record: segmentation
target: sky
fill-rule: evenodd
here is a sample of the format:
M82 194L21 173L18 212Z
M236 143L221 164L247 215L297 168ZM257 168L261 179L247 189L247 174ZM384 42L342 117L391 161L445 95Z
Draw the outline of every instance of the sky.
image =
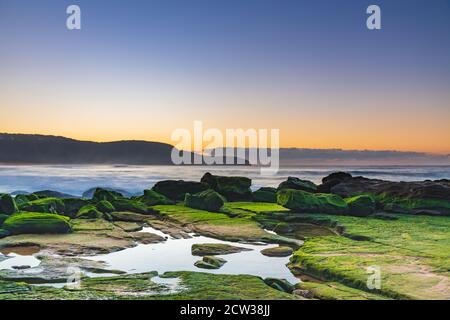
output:
M86 140L103 141L137 139L171 143L171 133L178 128L192 129L194 120L201 120L205 128L280 129L281 147L416 151L450 154L450 0L341 1L263 0L91 0L85 1L67 0L0 0L0 132L51 134ZM82 30L66 29L66 7L72 4L80 5ZM372 4L380 5L382 30L368 30L366 8Z

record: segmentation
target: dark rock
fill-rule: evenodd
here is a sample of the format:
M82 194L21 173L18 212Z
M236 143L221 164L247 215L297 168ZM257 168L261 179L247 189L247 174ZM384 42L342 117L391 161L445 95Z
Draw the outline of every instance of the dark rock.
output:
M22 205L28 202L29 202L40 199L39 198L39 197L33 194L23 195L25 194L20 194L14 197L16 198L14 199L17 205L18 206Z
M7 230L3 229L0 229L0 239L10 236L11 233Z
M384 213L376 213L371 216L371 217L376 219L385 220L398 220L398 216L397 218L396 216Z
M356 196L349 198L344 199L347 204L349 208L348 214L352 215L357 216L367 216L373 214L375 210L376 206L376 202L373 196L369 195L358 195L360 196Z
M317 185L312 182L308 180L304 180L294 177L287 177L289 178L278 186L278 190L289 189L300 190L313 193L317 191Z
M287 281L288 280L282 279L271 278L267 278L263 280L265 281L264 282L271 287L280 291L285 292L291 294L294 290L294 286Z
M331 194L320 194L318 193L314 194L299 190L284 189L277 192L277 203L295 212L304 213L316 213L339 214L346 214L348 211L348 204L339 196Z
M237 177L219 176L213 175L208 172L201 178L201 182L207 185L212 189L224 196L228 201L251 201L252 197L252 193L250 189L252 181L248 178L244 177Z
M280 247L269 248L261 250L261 254L271 257L287 257L293 254L293 250L291 247L283 246L278 246Z
M250 251L251 249L224 244L220 244L214 243L216 244L193 244L191 249L192 253L192 255L197 256L201 256L222 255L236 253L244 251Z
M185 197L186 193L194 194L203 191L207 190L209 188L207 184L199 182L179 180L167 180L163 181L160 181L155 184L152 190L158 193L163 195L172 200L179 201L183 201Z
M156 192L152 190L144 190L144 194L141 196L134 198L137 200L143 203L148 206L161 205L173 204L174 202L163 195Z
M125 190L113 188L105 187L94 187L96 188L91 188L82 193L82 197L88 199L92 199L94 196L96 190L99 189L113 192L122 195L120 196L130 197L133 195Z
M193 195L187 193L185 197L185 205L188 207L203 210L215 212L219 211L224 204L225 200L220 194L210 189L207 190L203 191Z
M19 265L17 266L12 266L13 269L20 270L30 269L32 267L28 265Z
M259 202L276 203L277 201L277 196L276 194L277 190L276 188L268 187L263 187L252 193L254 203L255 202Z
M351 174L343 172L335 172L322 179L322 184L318 186L317 191L318 192L325 193L329 193L331 192L331 188L344 181L348 180L352 178Z
M112 204L115 200L122 199L125 197L120 193L112 190L109 190L101 188L96 188L93 195L92 200L96 201L100 201L104 200L108 201Z
M227 261L221 258L210 256L204 256L202 260L197 261L194 265L199 268L210 269L218 269L222 267Z
M18 208L13 198L8 194L0 194L0 213L7 214L5 215L10 215L14 213L18 212Z

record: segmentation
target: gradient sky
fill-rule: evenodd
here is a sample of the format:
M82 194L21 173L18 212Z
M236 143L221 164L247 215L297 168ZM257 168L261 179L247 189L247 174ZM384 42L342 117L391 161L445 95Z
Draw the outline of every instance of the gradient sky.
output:
M387 149L450 153L450 0L345 1L227 0L128 0L50 1L0 0L0 132L51 134L100 141L124 139L141 139L169 142L172 131L177 128L192 128L193 120L203 120L205 127L230 128L280 128L281 144L285 147L361 149ZM382 8L382 31L369 31L366 27L366 7L376 3ZM79 4L82 11L82 31L66 30L66 7L71 4Z

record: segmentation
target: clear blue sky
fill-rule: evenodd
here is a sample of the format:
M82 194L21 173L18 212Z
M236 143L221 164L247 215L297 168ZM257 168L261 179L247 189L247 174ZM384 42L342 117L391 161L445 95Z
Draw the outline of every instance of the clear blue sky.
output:
M44 0L38 1L0 0L0 131L57 134L96 140L126 139L130 138L167 141L173 128L191 126L193 120L202 120L210 127L245 127L281 128L283 146L385 149L450 152L450 0L339 1L233 0L154 0L146 1L92 0L86 1ZM65 26L66 6L77 3L82 9L82 31L68 31ZM365 10L369 4L378 4L382 10L382 31L367 31Z

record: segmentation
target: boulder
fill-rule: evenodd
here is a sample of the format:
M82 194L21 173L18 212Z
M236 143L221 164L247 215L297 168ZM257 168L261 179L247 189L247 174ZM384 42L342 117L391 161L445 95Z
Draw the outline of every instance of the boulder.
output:
M219 211L224 204L225 200L220 194L210 189L191 195L192 194L187 193L185 197L185 206L192 208L209 211L215 212Z
M16 196L15 199L14 199L17 205L18 206L19 206L26 203L32 201L37 200L40 198L34 194L28 194L26 195L24 194L20 194Z
M97 209L95 205L90 204L83 207L79 210L76 216L76 218L81 219L101 219L105 217L103 213L98 210Z
M64 209L63 212L57 212L63 214L72 218L74 218L80 209L85 206L89 204L89 200L87 200L79 198L70 198L66 199L61 199L64 205Z
M139 213L145 214L151 212L151 210L144 204L138 201L122 198L124 199L118 199L111 202L112 206L118 211L125 211Z
M6 219L2 227L12 234L49 234L70 233L72 230L68 217L49 213L42 213L29 212L25 213L21 213L15 214Z
M186 193L194 194L203 191L207 190L209 188L207 184L199 182L179 180L165 180L157 182L153 187L152 190L158 193L163 195L172 200L179 201L184 201Z
M376 179L370 179L362 177L346 177L330 188L330 192L346 198L364 194L369 194L374 196L377 201L378 209L393 212L408 214L445 215L450 215L450 180L445 179L432 181L428 180L424 181L400 182L394 182Z
M109 201L105 200L100 200L96 205L97 210L103 213L110 213L116 210L115 209L115 208Z
M236 253L244 251L250 251L251 249L229 245L227 244L213 243L215 244L193 244L191 248L192 255L197 256L201 256L222 255Z
M222 267L227 261L221 258L210 256L204 256L202 260L197 261L194 265L199 268L208 269L218 269Z
M152 190L144 190L144 195L137 197L134 198L148 206L161 205L173 204L174 202L163 195L156 192Z
M0 213L0 226L2 225L5 220L9 217L9 215L3 214Z
M374 213L376 208L376 202L373 196L369 195L358 195L360 196L356 196L349 198L344 199L348 206L349 211L347 212L351 215L358 216L366 216L370 215Z
M344 214L348 212L348 204L339 196L331 194L319 194L321 193L314 194L299 190L284 189L277 192L277 203L295 212L304 213L315 213L338 214Z
M18 208L13 198L8 194L0 194L0 213L7 214L5 215L10 215L14 213L18 212Z
M93 198L95 193L97 189L105 190L106 191L110 191L125 197L130 197L133 195L125 190L116 188L102 187L94 187L96 188L91 188L82 193L82 198L91 199Z
M331 188L340 183L344 181L348 180L352 178L352 175L348 173L344 172L335 172L327 176L322 179L322 184L318 186L317 191L317 192L324 193L329 193L331 192Z
M64 201L59 198L44 198L36 200L20 205L19 208L22 211L35 212L48 213L64 213L65 209Z
M244 177L215 176L208 172L201 178L201 182L207 185L212 189L224 196L228 201L251 201L252 197L252 193L250 188L252 183L251 179Z
M94 201L100 201L104 200L108 201L112 204L115 200L122 199L125 197L120 193L112 190L108 190L101 188L96 188L94 192L92 199Z
M264 282L271 287L280 291L285 292L291 294L294 290L295 289L293 285L288 282L287 280L283 279L270 278L266 278L265 280L264 278Z
M317 185L314 183L308 180L303 180L296 177L287 177L289 178L278 186L278 190L289 189L300 190L313 193L317 191Z
M9 231L4 229L0 229L0 239L7 237L11 234Z
M254 202L259 202L276 203L277 201L277 197L276 192L277 194L277 190L276 188L268 187L263 187L257 190L258 191L253 192L252 197Z
M293 249L290 247L284 246L281 246L277 247L269 248L261 250L261 254L271 257L287 257L293 254Z

